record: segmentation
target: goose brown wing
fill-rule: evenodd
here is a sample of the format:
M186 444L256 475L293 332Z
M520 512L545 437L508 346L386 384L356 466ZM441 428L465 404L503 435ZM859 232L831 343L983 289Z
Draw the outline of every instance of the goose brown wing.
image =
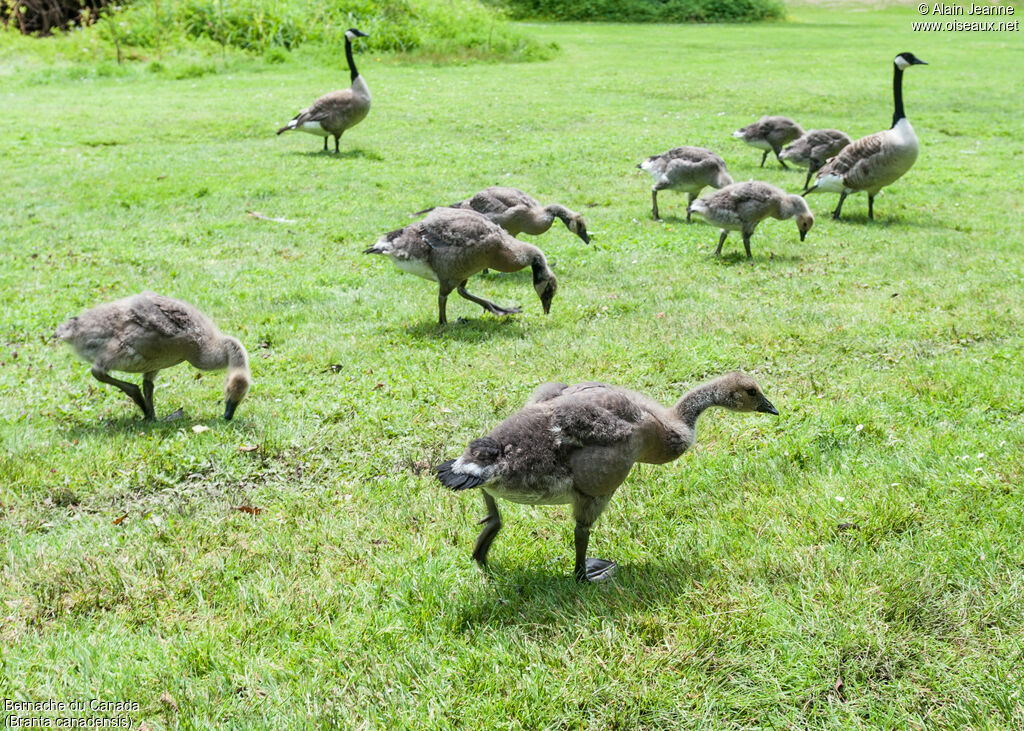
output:
M847 146L819 170L817 177L828 175L836 175L841 176L845 184L850 187L858 187L870 177L878 162L884 155L884 133L876 133L860 139Z
M358 103L351 89L344 89L328 93L320 97L309 107L298 114L295 118L296 127L308 122L328 122L339 117L347 115L355 110Z

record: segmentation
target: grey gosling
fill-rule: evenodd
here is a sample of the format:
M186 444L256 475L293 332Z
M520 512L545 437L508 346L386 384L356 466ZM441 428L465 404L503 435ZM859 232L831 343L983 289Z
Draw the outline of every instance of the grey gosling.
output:
M824 164L852 142L851 138L842 131L834 129L817 129L808 131L794 142L785 148L780 154L781 160L787 160L801 167L808 166L808 171L804 186L805 189L809 187L811 177Z
M345 33L345 49L351 77L351 88L331 92L320 97L309 107L301 111L287 124L278 130L277 134L292 130L297 130L324 137L324 152L328 151L328 137L333 135L335 143L335 152L339 153L339 141L344 132L361 121L366 117L371 105L371 97L367 84L357 70L353 57L351 41L357 37L365 37L369 35L351 27Z
M773 152L782 167L788 170L788 167L780 156L783 146L797 139L803 134L803 130L796 122L789 118L781 116L762 116L758 121L738 130L733 133L733 137L742 139L745 143L756 148L764 150L760 167L764 166L769 151Z
M583 216L559 204L542 205L533 197L519 189L501 186L493 186L484 189L467 199L451 204L446 208L452 208L476 211L500 226L513 236L523 233L531 235L540 235L548 231L556 218L562 221L567 229L586 243L590 243L590 239ZM430 207L412 215L421 215L436 209Z
M760 181L748 181L734 184L723 188L704 198L698 199L688 209L721 228L721 235L715 253L715 257L720 257L723 244L730 230L740 230L742 234L747 257L751 259L750 238L759 222L769 217L783 220L795 217L801 242L813 225L814 217L803 198L798 195L791 195L776 187Z
M495 315L509 315L522 311L519 307L506 308L468 293L466 286L469 276L488 268L503 272L515 272L529 265L532 269L534 288L540 298L544 313L549 314L551 302L557 290L557 279L549 267L544 254L539 248L515 238L499 226L475 211L449 208L437 208L422 220L386 234L362 253L388 255L398 268L439 284L438 308L440 325L446 324L446 304L448 295L454 290L462 297L479 305Z
M928 65L912 53L904 52L894 58L893 90L894 106L893 123L891 128L862 138L849 145L818 171L815 183L806 190L803 195L816 191L840 193L840 198L832 217L838 221L843 204L848 194L863 191L868 192L868 218L873 221L873 201L879 191L902 177L913 165L918 155L919 143L915 133L905 114L902 96L902 76L905 69L913 65Z
M652 187L652 215L655 220L659 220L657 197L658 191L667 189L688 193L688 206L706 186L720 188L733 183L732 177L728 174L724 160L718 154L701 147L683 146L674 148L662 154L649 157L637 167L648 172L655 181ZM689 209L687 215L687 222L691 221Z
M150 292L139 294L97 306L67 320L56 329L55 337L71 345L79 356L92 364L91 374L99 381L119 388L137 404L148 421L155 418L153 399L154 381L159 371L186 361L202 371L228 369L225 387L225 419L230 420L252 383L246 350L237 339L223 334L207 316L189 303ZM142 391L137 385L109 376L110 370L143 374Z
M596 582L611 578L616 566L612 561L586 557L592 527L635 463L665 464L678 458L694 444L697 419L709 407L716 406L735 411L779 414L750 376L736 372L718 377L690 391L670 409L639 393L602 383L563 384L551 383L539 386L524 407L497 425L487 436L472 441L461 455L434 468L441 483L455 491L480 487L487 512L483 529L476 540L472 556L482 569L487 569L487 554L503 523L494 498L530 505L570 504L575 521L575 578L581 582Z

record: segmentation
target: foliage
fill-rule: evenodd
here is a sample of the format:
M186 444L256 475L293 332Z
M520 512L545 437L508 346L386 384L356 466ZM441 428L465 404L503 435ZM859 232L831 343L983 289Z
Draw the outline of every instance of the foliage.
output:
M624 22L748 22L783 18L784 8L781 0L500 0L500 4L515 18L525 19L572 20Z
M437 66L366 56L359 63L375 98L368 119L344 135L340 155L322 154L318 137L273 132L320 93L347 83L342 60L323 65L307 44L278 64L226 50L226 61L197 53L119 66L93 36L3 40L0 145L7 205L0 206L0 697L22 700L137 700L133 728L190 729L980 729L1022 729L1024 426L1024 222L1020 214L1020 84L1024 47L1009 33L913 34L907 6L858 11L816 7L793 9L793 25L530 25L530 36L566 48L551 63ZM667 403L701 379L736 367L754 373L782 415L709 413L699 422L697 446L676 463L635 469L592 534L593 553L621 565L611 585L579 587L570 579L572 520L564 506L502 506L505 525L490 554L494 579L481 579L470 558L482 500L442 490L428 472L521 405L538 382L600 380L631 386ZM931 64L906 71L904 101L922 145L915 168L878 198L869 223L863 194L847 199L842 222L828 218L837 196L808 196L818 220L803 244L792 221L767 220L756 231L750 264L734 232L716 261L717 229L684 219L685 195L661 193L662 223L650 220L650 180L634 164L683 143L717 149L738 181L756 177L797 192L804 174L769 165L730 132L768 112L862 136L890 124L892 55L909 49ZM513 185L583 213L594 241L587 247L560 225L538 238L561 282L550 316L542 315L528 272L472 277L468 291L524 310L503 320L456 296L449 301L450 328L436 328L436 286L359 252L427 206L456 200L492 183ZM256 384L230 424L219 418L223 376L182 365L160 373L155 398L160 417L182 406L185 419L143 424L125 395L92 379L85 364L50 337L59 322L89 306L146 288L192 300L248 346ZM43 54L78 52L90 65L31 57L23 43Z

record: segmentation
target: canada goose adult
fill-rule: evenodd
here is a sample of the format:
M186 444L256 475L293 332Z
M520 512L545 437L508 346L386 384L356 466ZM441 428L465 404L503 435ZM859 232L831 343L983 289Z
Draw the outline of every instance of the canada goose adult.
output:
M658 191L668 189L688 193L688 206L705 186L720 188L733 183L732 177L728 174L724 160L714 152L702 147L682 146L648 158L637 166L650 174L655 181L652 187L652 215L655 220L659 220L657 197ZM691 221L689 209L687 215L687 222Z
M278 130L277 135L290 130L297 130L324 137L324 152L328 151L327 137L334 135L335 153L339 153L339 140L344 131L357 124L365 118L371 106L371 96L366 82L358 72L353 57L351 41L357 37L365 37L369 35L351 27L345 33L345 49L351 77L351 88L331 92L320 97L309 107L301 111L287 124Z
M795 217L801 242L813 225L814 217L803 198L798 195L791 195L776 187L760 181L749 181L726 186L707 197L696 200L688 209L721 228L721 235L714 256L719 257L725 240L730 230L738 230L742 232L747 257L751 259L750 238L758 223L768 217L784 220Z
M590 243L590 239L583 216L559 204L542 205L533 197L519 189L501 186L491 186L480 191L469 198L445 207L476 211L500 226L513 236L517 236L521 233L532 235L539 235L548 231L556 218L560 219L569 231L573 233L586 243ZM421 215L436 209L427 208L412 215Z
M476 303L495 315L507 315L521 312L519 307L506 308L468 293L465 286L469 277L487 268L503 272L513 272L528 266L532 267L534 288L540 298L544 312L548 315L557 287L557 280L541 250L535 246L515 238L499 226L475 211L450 208L437 208L422 220L386 234L362 253L389 255L398 268L439 284L439 324L446 324L446 304L448 295L455 289L461 297Z
M789 118L781 116L762 116L758 121L738 130L733 133L733 137L742 139L745 143L756 148L764 150L760 167L764 166L769 151L773 152L783 168L789 169L780 156L782 147L801 136L803 131L799 124Z
M99 381L119 388L139 406L147 420L156 418L153 403L154 381L159 371L185 361L202 370L228 369L225 387L225 419L230 420L250 387L251 381L247 352L237 339L223 334L207 316L189 303L150 292L143 293L97 306L67 320L56 329L55 336L71 345L80 357L92 364L91 374ZM142 391L137 385L111 377L109 371L143 373Z
M781 160L787 160L801 167L808 166L808 171L804 186L808 188L812 175L827 161L836 155L852 142L851 138L842 131L834 129L817 129L808 131L794 142L785 148L780 154Z
M494 498L532 505L570 504L575 518L575 577L580 582L610 579L615 569L614 562L586 557L591 528L635 463L665 464L678 458L694 443L697 418L709 407L716 406L736 411L778 413L752 378L738 371L718 377L690 391L669 409L642 394L602 383L545 384L537 388L525 407L498 424L487 436L472 441L461 455L436 467L437 479L455 491L481 487L487 514L471 555L486 570L488 550L503 524Z
M840 198L832 217L838 220L847 195L861 191L868 192L868 218L873 221L873 201L879 191L899 179L913 166L918 154L919 146L917 137L905 114L902 96L902 76L905 69L913 65L928 65L912 53L904 52L894 58L893 88L894 110L892 128L859 139L848 146L818 171L815 182L803 195L816 191L840 193Z

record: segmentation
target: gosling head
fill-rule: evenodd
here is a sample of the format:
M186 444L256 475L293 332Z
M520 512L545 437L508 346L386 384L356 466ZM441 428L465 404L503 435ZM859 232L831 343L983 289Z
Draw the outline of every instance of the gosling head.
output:
M578 214L573 214L566 222L567 228L586 243L590 244L590 238L583 217Z
M225 386L225 411L224 416L225 420L231 420L239 403L244 399L251 385L251 377L248 371L243 369L237 369L229 372Z
M533 264L533 278L534 288L540 298L544 313L549 314L550 310L550 306L557 290L557 280L554 274L547 266L545 262L539 261Z
M814 217L803 197L796 195L792 195L787 198L784 210L782 212L784 218L795 217L799 234L800 241L804 241L806 235L813 226L814 222Z
M799 233L800 241L804 241L807 233L812 227L814 223L814 217L812 213L808 212L803 214L799 214L796 219L798 229Z
M927 63L920 59L910 52L904 52L896 56L893 63L902 71L912 65L927 65Z
M748 412L753 411L777 415L778 411L764 395L758 383L750 376L741 372L732 372L721 377L719 387L719 402L722 407L735 411Z
M349 28L344 34L347 40L351 41L358 37L367 37L369 35L355 28Z

